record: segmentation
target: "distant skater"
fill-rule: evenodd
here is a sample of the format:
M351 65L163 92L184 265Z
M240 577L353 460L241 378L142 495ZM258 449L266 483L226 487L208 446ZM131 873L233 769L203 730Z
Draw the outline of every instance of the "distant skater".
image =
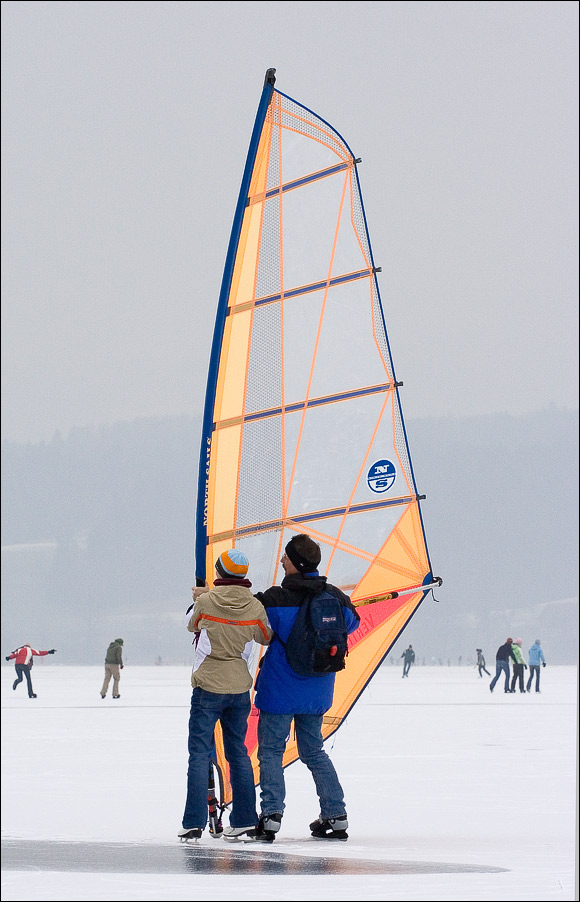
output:
M534 675L536 676L536 682L535 691L539 693L540 691L540 666L545 667L546 663L540 640L536 639L534 643L529 650L529 666L530 672L526 688L528 693L531 691L531 687Z
M124 667L122 659L123 644L124 644L122 637L114 640L110 643L106 653L105 662L105 675L101 691L101 698L105 699L111 678L113 679L113 686L112 695L113 699L120 699L119 688L120 672Z
M496 653L496 673L490 684L490 692L493 692L496 683L503 671L505 678L505 693L510 693L510 676L509 661L510 657L517 664L517 659L514 653L512 646L513 641L511 637L508 637L503 645L499 647Z
M14 691L26 676L29 698L36 698L37 696L33 690L30 672L33 665L33 656L43 656L56 653L56 649L44 650L37 650L31 647L29 643L18 648L5 658L7 661L15 659L15 668L17 677L12 686Z
M486 668L486 662L483 654L482 649L478 648L476 649L477 655L477 665L479 672L480 679L482 676L482 671L491 676L490 672Z
M520 692L525 694L524 681L524 670L528 668L525 663L521 649L522 639L520 638L516 638L513 643L512 648L518 662L513 664L513 673L511 685L511 692L514 693L516 685L519 681L519 688Z
M404 658L404 664L402 677L407 677L411 666L415 660L415 653L413 649L411 643L408 648L402 653L401 657Z

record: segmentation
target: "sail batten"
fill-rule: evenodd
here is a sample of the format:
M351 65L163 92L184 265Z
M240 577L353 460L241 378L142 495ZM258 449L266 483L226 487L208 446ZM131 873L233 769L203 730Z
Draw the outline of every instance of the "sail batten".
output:
M196 540L196 578L211 578L217 556L232 545L244 551L250 563L249 576L257 591L278 582L280 553L293 534L305 532L321 545L325 571L334 585L346 586L361 615L361 626L351 638L347 669L337 677L334 705L325 718L323 737L327 738L339 726L383 659L434 584L415 480L388 337L362 196L356 158L343 138L327 121L274 87L273 77L266 78L256 117L233 224L220 293L208 379L200 456ZM216 737L219 776L226 804L231 797L219 728ZM257 778L256 716L251 716L246 740ZM287 765L298 757L292 737L283 760ZM260 654L256 651L250 666L256 671Z
M256 195L251 195L248 199L247 204L249 205L276 197L280 194L302 187L310 182L314 182L322 178L327 178L354 166L356 161L350 160L341 164L316 172L311 173L293 181L270 188L266 192Z
M257 298L253 300L237 303L235 307L228 308L227 314L228 316L236 314L252 308L275 303L313 292L323 290L329 287L331 288L348 282L371 277L376 270L370 269L365 269L354 273L350 273L295 288L285 289L283 294L281 293L269 296Z
M384 383L380 385L359 387L350 391L318 398L311 398L289 404L283 407L272 408L268 410L257 411L238 418L214 423L214 429L221 429L244 423L248 423L274 416L282 416L288 413L297 412L309 407L315 407L363 397L365 396L393 391L400 383Z

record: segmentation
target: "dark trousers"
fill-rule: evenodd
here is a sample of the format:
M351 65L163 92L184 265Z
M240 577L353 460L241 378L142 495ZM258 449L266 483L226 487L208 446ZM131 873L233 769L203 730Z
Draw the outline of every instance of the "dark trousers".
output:
M478 665L479 669L479 676L482 677L482 669L486 674L491 675L487 670L485 666L485 664L480 664Z
M513 663L513 673L511 685L511 691L514 692L516 684L519 680L519 686L520 692L525 692L524 685L524 664L518 663Z
M504 692L510 692L509 683L510 676L509 669L509 665L508 661L496 659L496 673L490 684L491 692L503 672L505 679L505 683Z
M529 665L530 669L530 674L527 683L527 691L530 691L534 675L535 674L536 678L536 682L535 691L538 692L540 691L540 665Z
M26 677L29 697L34 696L30 673L31 665L15 663L15 666L17 677L13 685L14 690L18 684L22 682L24 676Z

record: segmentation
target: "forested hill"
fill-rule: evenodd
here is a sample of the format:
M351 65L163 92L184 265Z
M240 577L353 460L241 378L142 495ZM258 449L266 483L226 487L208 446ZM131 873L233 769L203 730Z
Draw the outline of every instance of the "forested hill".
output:
M45 444L2 443L2 565L3 635L8 646L27 641L50 647L64 644L63 662L99 663L107 643L124 629L128 654L137 663L151 663L158 655L169 662L188 654L181 633L181 616L191 597L200 422L190 417L139 420L96 429L76 429ZM547 652L554 664L576 661L577 632L578 466L578 412L553 408L529 415L409 420L406 425L418 490L427 497L421 506L434 573L445 579L436 604L427 599L401 638L419 647L421 657L457 661L485 644L489 658L508 633L534 641L534 629L543 629L543 642L556 646Z

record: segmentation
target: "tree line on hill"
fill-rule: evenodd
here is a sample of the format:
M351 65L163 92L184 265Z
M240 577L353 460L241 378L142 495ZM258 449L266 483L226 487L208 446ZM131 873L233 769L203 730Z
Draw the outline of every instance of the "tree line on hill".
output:
M33 444L3 442L2 493L2 564L3 634L10 647L25 641L62 648L61 663L99 663L110 640L125 633L127 656L136 663L189 661L191 653L181 618L190 600L194 566L195 512L200 422L196 417L138 419L95 429L72 429L68 436ZM419 493L427 494L422 509L433 572L444 579L435 601L428 595L392 652L411 641L425 660L456 660L486 646L488 662L507 635L523 635L524 643L540 637L552 663L575 663L577 656L578 412L554 408L518 417L501 414L468 418L445 417L407 421L406 426Z

